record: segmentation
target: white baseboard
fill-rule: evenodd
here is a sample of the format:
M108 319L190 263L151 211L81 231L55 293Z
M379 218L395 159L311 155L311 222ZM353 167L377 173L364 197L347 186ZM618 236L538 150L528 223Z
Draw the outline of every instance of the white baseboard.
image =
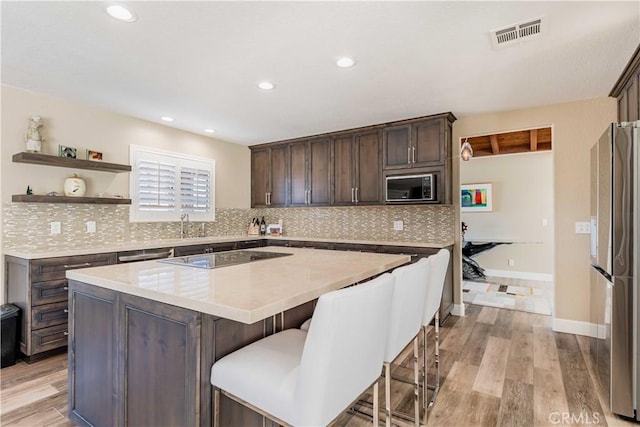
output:
M451 314L457 316L464 316L465 314L465 305L463 304L454 304L452 309Z
M556 332L568 333L597 338L597 337L604 338L605 334L605 329L604 325L599 325L588 322L577 321L573 320L554 318L552 321L552 330Z
M486 276L500 277L531 280L553 282L553 275L551 274L541 273L525 272L506 270L498 270L486 269L484 272Z

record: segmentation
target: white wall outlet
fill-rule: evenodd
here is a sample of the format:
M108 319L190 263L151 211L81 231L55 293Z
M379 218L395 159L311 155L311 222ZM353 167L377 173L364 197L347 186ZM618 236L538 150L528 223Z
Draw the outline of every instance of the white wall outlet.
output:
M590 234L590 230L591 226L590 222L576 222L575 225L575 233L578 234Z
M541 222L543 227L547 227L548 225L548 219L546 218L542 218Z
M393 222L393 227L394 231L402 231L404 228L403 222L402 220L398 220Z
M511 266L515 266L515 260L513 259L508 259L508 266L513 267Z
M87 221L86 224L86 229L87 233L95 233L96 231L96 222L94 221Z
M61 232L61 224L59 221L55 221L50 223L50 234L60 234Z

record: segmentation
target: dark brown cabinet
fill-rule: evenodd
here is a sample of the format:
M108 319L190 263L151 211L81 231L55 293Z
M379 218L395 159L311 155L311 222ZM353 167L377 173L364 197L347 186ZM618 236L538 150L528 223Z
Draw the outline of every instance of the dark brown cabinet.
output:
M68 284L65 275L67 270L112 264L116 264L116 253L107 253L66 257L60 257L29 260L5 255L5 271L8 301L20 307L22 311L19 340L19 349L26 357L27 361L35 360L45 355L47 351L63 349L67 346L68 324Z
M381 139L380 129L335 136L333 143L334 160L333 165L333 205L370 204L381 204L381 165L380 161Z
M616 83L609 96L617 98L618 108L618 121L623 122L628 122L640 120L640 46L639 46Z
M429 173L436 174L437 198L427 203L452 203L451 177L452 167L450 159L452 124L456 118L450 113L436 115L386 124L376 125L301 139L285 141L251 147L252 193L251 207L286 206L367 205L384 204L385 177L390 174ZM283 161L281 153L275 153L274 150L287 151ZM281 189L284 182L287 190L283 196Z
M278 145L271 147L265 147L251 151L251 207L284 206L287 204L287 191L288 149L288 145Z
M196 425L201 402L198 398L200 385L197 375L199 365L200 313L109 290L71 281L70 307L73 315L70 321L69 389L69 417L79 425Z
M443 117L436 117L417 122L388 127L384 129L384 164L383 169L396 169L419 168L444 165L450 144L447 137L447 119Z
M330 138L319 138L306 141L299 141L291 143L289 147L290 157L290 206L329 205L330 201Z
M246 425L263 425L262 416L222 396L218 408L213 406L210 370L215 361L240 348L282 329L298 327L313 314L315 300L250 325L90 285L72 280L70 284L70 324L68 413L71 420L80 426L211 426L214 411L220 411L221 425L237 426Z

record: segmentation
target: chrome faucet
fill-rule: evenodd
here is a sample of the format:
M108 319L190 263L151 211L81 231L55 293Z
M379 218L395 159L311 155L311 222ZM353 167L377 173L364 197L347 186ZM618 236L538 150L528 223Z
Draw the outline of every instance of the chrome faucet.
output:
M187 231L185 228L185 223L189 224L189 216L187 213L183 213L180 218L181 221L180 236L181 239L184 238L187 233Z

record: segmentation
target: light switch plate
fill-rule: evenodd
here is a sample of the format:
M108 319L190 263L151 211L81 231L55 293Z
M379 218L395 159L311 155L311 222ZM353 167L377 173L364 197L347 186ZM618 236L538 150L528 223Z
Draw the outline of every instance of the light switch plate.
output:
M590 222L576 222L575 225L575 233L578 234L590 234L590 230L591 226Z
M94 221L87 221L86 224L86 229L87 233L95 233L96 231L96 222Z
M55 221L50 223L50 234L60 234L61 232L61 224L59 221Z

